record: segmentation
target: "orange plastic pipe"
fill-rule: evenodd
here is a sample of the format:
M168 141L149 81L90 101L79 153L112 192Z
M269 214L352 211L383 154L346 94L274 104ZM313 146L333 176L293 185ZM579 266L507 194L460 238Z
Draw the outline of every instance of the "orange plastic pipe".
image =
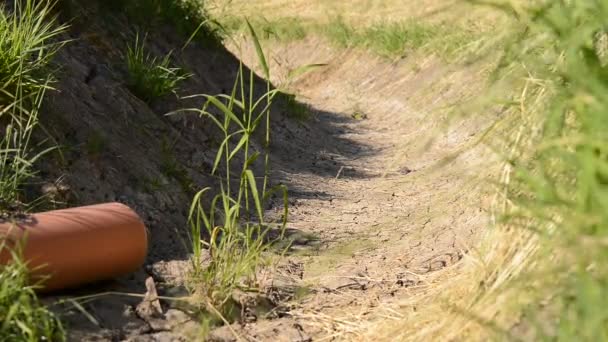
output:
M43 292L57 290L126 274L139 268L144 262L148 245L146 228L136 213L128 207L119 203L102 204L40 213L20 218L0 222L0 239L5 239L4 247L0 252L0 264L6 264L13 258L9 248L14 248L22 242L22 256L28 263L32 283L41 282Z

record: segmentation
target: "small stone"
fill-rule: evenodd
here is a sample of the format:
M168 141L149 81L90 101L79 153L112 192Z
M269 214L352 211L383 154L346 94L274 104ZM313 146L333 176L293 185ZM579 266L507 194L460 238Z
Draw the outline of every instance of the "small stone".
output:
M144 298L141 303L137 306L136 311L139 317L147 321L154 318L162 318L164 317L162 308L158 299L158 295L154 281L152 277L148 277L145 282L146 288L147 290Z

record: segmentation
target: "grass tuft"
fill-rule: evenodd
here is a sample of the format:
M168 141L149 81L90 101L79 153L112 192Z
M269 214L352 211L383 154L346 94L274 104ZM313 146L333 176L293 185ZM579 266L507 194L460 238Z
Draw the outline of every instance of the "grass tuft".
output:
M304 39L308 34L308 28L305 22L297 17L290 17L280 18L273 20L269 20L263 17L258 17L250 20L251 25L260 33L260 39L273 39L279 41L295 41ZM247 31L247 26L246 21L238 17L228 16L221 19L221 26L226 34Z
M343 48L362 48L386 58L398 58L405 57L414 52L435 54L439 57L448 59L453 57L469 43L479 38L478 35L459 26L448 26L444 24L436 24L413 20L406 20L395 22L378 22L366 27L358 28L346 22L340 17L336 17L327 24L319 27L318 30L334 44Z
M10 11L5 6L0 6L0 129L1 135L0 140L0 214L4 220L11 215L6 212L25 209L22 187L34 175L33 164L50 149L33 153L32 135L39 123L39 111L45 92L49 89L52 78L48 65L53 56L64 43L58 37L66 27L56 25L52 10L54 1L15 0ZM0 264L0 341L64 341L65 336L61 323L53 314L39 304L32 285L27 281L28 268L18 254L8 248L5 238L0 236L0 253L3 257L12 252L12 261L6 264Z
M48 77L49 73L46 69L51 59L55 53L65 42L55 39L67 28L56 24L56 20L52 13L54 2L50 1L14 0L11 11L4 5L0 3L0 115L9 110L11 105L18 105L17 101L21 101L33 97L42 89L48 87Z
M34 173L32 169L34 163L49 150L42 151L36 154L31 152L31 136L38 124L38 113L45 91L51 88L52 77L48 65L53 56L64 43L56 38L65 30L65 26L57 26L52 12L54 1L15 0L11 11L0 5L0 125L2 132L0 139L0 210L5 210L22 200L21 195L22 186Z
M38 302L35 292L35 287L30 284L27 277L28 271L27 265L21 261L19 256L13 253L13 261L5 265L0 265L0 341L26 341L30 342L45 341L65 341L65 333L59 320L49 311ZM4 243L0 243L0 250L6 251Z
M339 48L355 48L364 49L386 58L392 59L404 57L414 52L434 54L441 58L448 59L460 56L464 50L469 49L469 45L479 41L481 37L488 35L485 31L467 28L463 25L452 25L445 23L429 23L424 21L408 19L394 22L377 22L370 25L361 26L348 22L341 16L336 16L325 22L306 21L297 17L281 17L271 20L260 17L250 23L261 33L260 38L281 41L294 41L301 40L310 35L315 35L323 37ZM220 20L226 34L248 30L244 20L237 17L225 17Z
M235 305L231 299L235 290L256 291L259 287L256 278L259 270L265 263L264 254L275 239L282 237L287 219L287 192L284 186L267 188L268 180L271 106L279 90L271 90L269 80L266 85L268 90L259 98L254 95L255 74L251 71L247 74L241 63L231 94L201 95L206 100L201 109L194 109L201 117L209 120L217 127L224 137L217 152L212 173L219 177L219 193L212 198L207 208L204 197L212 188L204 188L194 196L189 214L191 231L192 263L191 292L204 298L204 305L209 312L224 317L234 317ZM264 213L266 201L274 191L282 191L284 198L284 212L279 225L278 237L271 236L275 225L266 221ZM264 136L264 152L255 151L251 143L252 136L261 130ZM268 77L269 71L255 32L251 28L251 35L257 43L260 60ZM261 163L265 174L259 178L254 175L253 166ZM208 257L203 257L206 248Z
M403 55L410 51L419 49L437 37L442 31L439 26L424 24L414 21L402 22L384 24L377 23L366 29L360 35L361 44L369 49L387 57Z
M178 67L171 67L171 53L167 54L163 58L159 59L150 55L145 48L145 38L141 40L138 34L133 44L127 47L126 58L128 73L128 81L127 85L132 92L144 101L148 102L172 93L176 94L178 88L178 84L191 76Z
M322 33L333 43L338 46L342 48L347 48L352 47L355 45L357 34L352 26L346 23L342 17L337 17L332 20L325 26L322 26Z
M523 93L541 93L542 106L536 111L524 110L521 128L526 135L519 147L517 158L510 162L513 168L513 179L508 195L513 205L506 214L509 223L513 226L532 231L538 237L540 250L536 256L537 267L528 267L526 277L543 286L532 291L537 300L528 314L537 323L547 316L554 318L553 324L535 325L528 326L536 338L555 338L559 340L580 340L595 341L608 339L608 314L600 308L608 304L608 273L603 265L607 264L606 241L608 234L608 115L608 101L605 96L608 89L608 70L601 40L606 37L605 19L608 14L608 0L593 0L544 2L510 10L528 23L526 33L508 49L519 52L509 71L527 78ZM552 298L550 305L539 305L548 298ZM522 69L520 61L524 61L526 67ZM523 109L530 104L523 102Z

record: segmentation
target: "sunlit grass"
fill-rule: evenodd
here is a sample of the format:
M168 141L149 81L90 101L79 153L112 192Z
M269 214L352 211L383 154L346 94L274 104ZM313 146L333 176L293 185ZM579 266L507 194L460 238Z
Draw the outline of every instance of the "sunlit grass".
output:
M19 256L15 253L13 262L6 265L0 265L0 341L25 341L29 342L48 341L63 341L65 333L59 320L47 309L38 302L33 286L29 283L27 266L21 261ZM6 247L4 243L0 243L0 251Z
M202 108L188 110L199 114L202 119L208 120L218 128L224 138L217 151L212 173L219 177L219 192L208 201L203 198L213 190L209 187L201 190L194 196L189 214L191 231L192 271L189 287L193 294L204 299L203 306L213 314L231 316L234 306L230 299L235 289L255 292L259 287L256 277L260 268L265 265L265 255L274 240L282 238L287 218L287 194L285 186L269 187L269 172L270 117L274 98L280 91L271 88L270 82L266 81L266 90L260 97L254 96L255 74L251 71L247 72L241 63L231 94L195 95L206 99ZM284 210L276 237L269 235L276 226L266 221L264 213L266 201L274 191L282 191L284 198ZM264 78L269 79L269 69L255 31L250 26L250 34L256 45L260 64L264 71ZM264 138L262 153L255 151L251 139L260 130ZM254 165L262 165L263 175L257 176L253 172ZM205 248L208 252L208 260L203 259Z
M422 54L426 53L433 54L441 58L449 59L458 56L473 42L479 41L482 36L490 33L467 28L463 25L455 25L413 20L409 19L389 22L378 21L365 25L355 25L346 21L343 17L337 16L327 21L315 21L294 17L268 19L260 17L252 22L253 26L262 33L260 38L281 41L294 41L301 40L307 37L321 37L340 48L354 48L366 50L383 57L391 59L405 57L413 53ZM228 17L219 19L228 35L245 29L244 20L237 17Z
M599 341L608 339L608 315L605 310L608 287L608 273L603 265L607 263L606 242L608 231L608 156L606 83L606 34L604 20L608 14L608 1L551 1L526 4L504 1L499 9L515 17L489 55L481 54L479 60L493 61L496 68L487 92L482 94L488 101L487 110L501 109L502 116L487 134L488 142L504 159L504 167L494 182L497 186L495 214L497 219L485 239L471 254L460 269L439 274L435 283L422 293L400 302L400 314L368 324L362 336L382 340L489 340L518 340Z
M528 20L528 32L509 48L516 51L516 67L521 61L531 66L519 71L540 80L528 85L528 91L543 91L545 105L536 112L525 112L531 119L529 124L523 126L529 134L521 149L519 158L510 161L514 170L513 181L509 195L514 205L507 217L513 225L536 232L540 240L541 252L535 257L540 260L538 268L529 270L528 275L544 286L536 289L539 299L554 298L549 306L536 304L529 314L533 322L538 322L547 316L554 318L556 323L548 325L529 324L536 336L544 338L555 337L559 340L580 340L595 341L608 339L608 314L599 308L608 304L608 273L604 267L598 266L608 262L604 241L608 235L608 121L608 101L605 96L608 86L606 79L605 39L606 35L604 21L608 12L608 1L556 1L512 10Z
M27 203L24 204L23 188L31 177L35 174L34 163L49 150L35 151L32 137L39 124L39 112L45 92L50 89L52 76L47 66L55 53L63 43L58 37L66 28L56 24L52 13L54 1L15 0L10 13L6 7L0 6L0 125L2 129L2 135L0 139L0 213L5 221L12 210L27 210ZM65 339L65 333L59 320L49 311L39 303L33 287L28 278L28 269L17 250L12 250L15 246L9 246L4 237L0 237L0 254L11 259L8 263L0 265L0 341L61 341Z
M50 60L56 51L62 46L64 42L55 38L65 30L65 26L57 25L52 13L54 2L46 1L13 1L14 8L10 13L5 6L0 4L0 114L6 112L11 105L18 101L26 100L48 85L48 73L46 69Z

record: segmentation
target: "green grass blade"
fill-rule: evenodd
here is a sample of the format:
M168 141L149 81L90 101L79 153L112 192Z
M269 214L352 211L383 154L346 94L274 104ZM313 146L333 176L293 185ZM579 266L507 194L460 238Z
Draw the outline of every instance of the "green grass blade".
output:
M260 66L261 66L264 73L264 77L268 80L270 77L270 71L262 47L255 30L249 21L250 20L246 20L246 23L253 41Z
M260 224L263 224L263 211L262 204L260 200L260 197L258 193L257 184L255 178L255 177L252 171L248 169L248 170L245 171L245 175L251 191L253 200L256 208L256 210Z
M329 64L323 63L318 63L314 64L310 64L302 66L290 71L287 75L287 80L292 80L296 78L312 71L328 65Z
M225 105L214 96L208 95L206 95L207 100L211 103L222 112L225 116L227 118L237 123L241 129L245 130L245 127L241 120Z
M231 152L228 158L228 161L232 160L234 156L238 153L249 140L250 137L249 137L248 133L244 133L243 135L237 144Z

